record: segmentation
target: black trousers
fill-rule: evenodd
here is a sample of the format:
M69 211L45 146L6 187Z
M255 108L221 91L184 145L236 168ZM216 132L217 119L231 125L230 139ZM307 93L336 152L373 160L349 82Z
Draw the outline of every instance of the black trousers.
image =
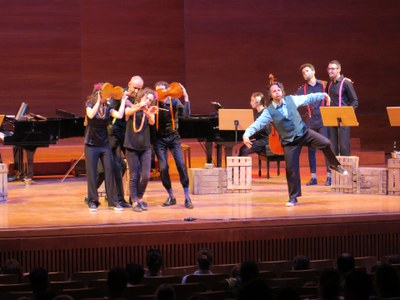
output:
M350 131L351 127L343 126L341 126L339 131L339 127L329 127L329 131L330 139L332 144L333 150L336 155L346 156L350 156L351 154L350 141Z
M308 147L308 157L310 169L311 174L312 173L316 173L317 166L316 159L316 148L312 147ZM323 126L321 127L311 129L319 133L328 138L329 138L328 128ZM325 157L325 161L327 168L327 172L330 173L331 171L329 168L329 162Z
M283 146L286 165L286 176L288 188L289 195L290 199L296 198L301 196L301 183L299 162L302 146L311 146L317 149L321 149L323 152L330 165L338 166L340 164L332 150L330 141L322 135L312 130L307 129L304 135L300 137L298 137L292 142Z

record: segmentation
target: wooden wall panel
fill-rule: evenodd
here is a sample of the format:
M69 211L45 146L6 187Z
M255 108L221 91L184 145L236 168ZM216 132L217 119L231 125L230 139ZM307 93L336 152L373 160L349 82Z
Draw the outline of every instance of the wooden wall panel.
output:
M22 101L29 102L30 112L47 115L55 115L55 108L70 110L74 107L73 100L80 98L81 84L80 78L81 66L79 0L40 0L36 1L22 0L11 1L1 0L0 5L0 91L0 112L14 115Z
M192 101L192 113L207 114L214 111L209 102L218 100L228 108L247 108L250 94L257 90L265 92L268 73L272 72L284 83L288 93L294 92L303 81L298 66L307 61L316 65L318 77L327 79L326 67L329 60L337 59L342 62L344 74L353 80L360 99L358 114L386 117L385 106L398 105L398 79L400 40L400 1L387 0L384 5L372 0L338 0L334 4L317 0L304 2L295 0L173 0L169 1L153 0L38 0L33 2L28 0L0 0L0 91L0 111L7 114L15 113L21 101L28 101L32 112L52 116L55 108L62 108L83 116L83 101L90 92L94 82L107 81L124 86L132 75L137 74L144 76L145 84L151 86L158 80L182 82L186 86ZM355 132L364 136L368 134L368 124L363 123ZM379 130L379 136L386 137L388 129Z

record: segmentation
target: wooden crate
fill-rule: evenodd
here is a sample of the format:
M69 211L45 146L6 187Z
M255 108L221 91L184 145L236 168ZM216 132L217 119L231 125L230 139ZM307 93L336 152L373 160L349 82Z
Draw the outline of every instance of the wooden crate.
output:
M190 193L195 194L214 194L225 193L227 184L226 177L226 168L213 168L209 169L197 168L189 168L189 187Z
M355 156L337 156L337 158L344 169L348 171L349 175L345 176L341 175L334 171L332 171L332 181L331 190L335 192L348 193L357 193L357 172L359 164L359 157Z
M358 167L357 186L357 192L363 194L378 194L387 195L387 168L374 168Z
M239 157L229 156L226 158L227 166L227 191L234 192L242 192L240 191L246 192L251 190L252 186L252 157Z
M393 159L388 159L388 165L387 163L388 169L388 194L391 195L400 195L400 158L391 158Z
M0 164L0 202L4 202L7 201L8 191L8 165L6 164Z

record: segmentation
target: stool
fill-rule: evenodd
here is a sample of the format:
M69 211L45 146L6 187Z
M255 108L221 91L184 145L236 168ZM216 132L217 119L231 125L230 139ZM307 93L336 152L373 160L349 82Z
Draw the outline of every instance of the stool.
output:
M280 162L285 160L283 155L276 155L274 154L270 151L268 146L266 146L266 150L265 152L261 152L258 156L258 168L259 166L258 174L260 178L262 174L261 171L261 167L262 163L261 162L262 160L266 160L267 166L267 179L271 178L270 177L270 162L272 161L276 161L277 163L277 175L280 176Z
M181 144L182 151L184 156L185 163L190 169L191 167L191 147L189 145L185 144Z

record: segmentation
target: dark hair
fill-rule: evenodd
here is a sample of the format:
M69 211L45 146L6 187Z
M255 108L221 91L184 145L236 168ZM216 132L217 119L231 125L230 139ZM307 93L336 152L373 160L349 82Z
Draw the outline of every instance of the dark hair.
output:
M358 270L353 270L346 276L345 285L345 299L355 299L360 300L364 299L369 300L373 290L373 285L371 277L364 271Z
M333 64L337 65L338 68L341 68L341 65L339 61L337 60L333 60L328 63L329 64Z
M245 261L241 264L240 271L240 276L243 283L245 283L251 280L252 279L257 278L259 274L259 268L256 262L249 260L250 261Z
M157 289L155 293L155 299L158 300L174 300L176 297L175 290L172 285L166 284L161 284Z
M339 271L344 274L347 273L352 270L355 269L355 260L353 255L349 253L341 253L343 254L339 255L336 261L336 263L338 271Z
M1 273L4 274L14 274L18 276L18 282L22 282L23 276L23 272L22 268L20 264L17 260L13 259L8 259L4 264L1 269Z
M163 265L163 256L160 250L158 249L150 249L147 254L147 267L150 274L154 276L155 275L160 272L161 269Z
M385 264L378 267L375 274L375 281L378 294L382 298L394 298L400 296L400 283L398 274L396 270L392 265Z
M212 264L213 258L213 254L207 249L203 249L198 252L198 254L197 261L200 269L203 270L209 270L209 269Z
M125 269L128 275L128 282L133 285L140 284L144 276L144 269L142 265L135 263L128 263Z
M276 81L274 82L269 85L268 92L269 99L272 100L271 92L270 91L272 86L276 85L277 86L281 89L283 98L285 96L285 92L283 84L280 82Z
M168 83L164 81L159 81L155 83L154 88L156 88L158 86L162 86L166 89L167 88L169 88L169 83Z
M118 267L114 267L108 272L107 279L107 284L110 291L111 296L116 297L121 297L127 285L128 276L127 273L124 268Z
M340 289L341 279L340 275L338 271L334 269L326 269L321 272L319 279L319 287L320 299L331 300L337 299L340 294Z
M293 260L293 269L296 270L306 270L310 268L310 261L308 257L304 255L297 255Z
M32 290L35 294L39 294L43 293L48 289L49 285L48 273L46 269L42 268L35 268L29 272L29 280Z
M305 68L307 67L311 69L313 71L315 71L315 69L313 65L309 63L304 63L306 64L302 64L299 69L301 71Z
M100 91L104 83L99 82L99 83L94 84L91 94L87 96L87 98L86 103L90 103L95 104L97 100L97 95Z

